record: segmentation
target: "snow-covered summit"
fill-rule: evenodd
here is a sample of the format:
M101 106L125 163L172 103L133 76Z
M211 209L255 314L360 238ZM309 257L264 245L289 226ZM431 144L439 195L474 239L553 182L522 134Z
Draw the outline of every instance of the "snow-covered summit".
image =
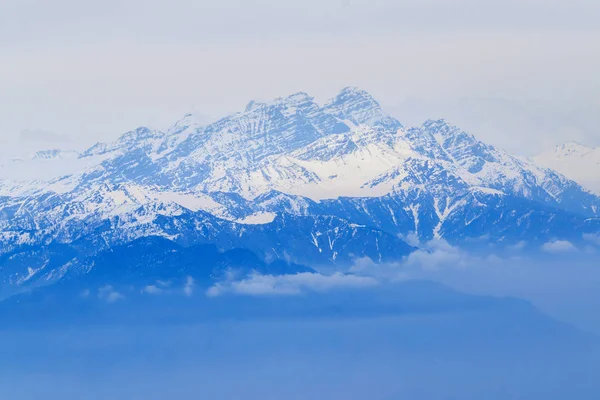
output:
M333 98L327 102L324 107L325 110L340 119L349 121L356 125L365 124L388 123L398 128L402 126L398 121L386 115L383 111L379 103L367 92L361 89L354 87L348 87L343 89Z
M111 153L125 152L149 146L155 151L155 143L165 137L165 133L157 130L153 130L147 127L140 127L122 135L116 140L110 143L98 143L88 149L81 154L82 159L83 158L103 155Z

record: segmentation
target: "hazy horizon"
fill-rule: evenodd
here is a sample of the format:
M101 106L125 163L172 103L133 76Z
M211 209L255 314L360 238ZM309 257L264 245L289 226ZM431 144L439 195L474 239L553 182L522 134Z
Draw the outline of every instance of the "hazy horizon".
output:
M430 119L445 118L489 143L518 154L531 155L565 141L577 140L591 146L600 146L600 80L596 72L600 67L600 30L595 22L600 16L600 7L596 2L583 0L567 4L557 1L501 1L431 0L426 2L337 0L301 3L262 1L193 2L186 0L168 2L113 1L84 4L70 0L52 2L3 0L0 16L0 38L4 61L0 66L0 137L13 138L24 130L48 132L85 144L114 137L139 126L167 127L189 111L211 120L241 110L250 99L266 100L304 90L323 102L344 86L358 86L372 93L387 111L408 126Z

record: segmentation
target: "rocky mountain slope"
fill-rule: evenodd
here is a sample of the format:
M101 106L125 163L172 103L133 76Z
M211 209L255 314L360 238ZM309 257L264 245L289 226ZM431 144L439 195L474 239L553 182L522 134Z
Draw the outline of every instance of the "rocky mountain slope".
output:
M75 157L72 152L50 151L39 153L22 164L43 169L45 173L25 179L13 178L5 170L0 185L0 235L3 283L13 285L48 275L64 275L79 260L144 237L159 236L185 246L213 243L222 251L247 248L264 261L280 259L312 266L351 264L356 258L367 257L376 262L399 261L414 249L400 238L411 236L423 241L441 238L457 245L511 246L518 243L538 246L551 240L583 241L584 236L600 233L600 198L561 174L487 144L443 120L428 120L420 126L408 128L384 112L377 101L363 90L348 87L322 106L306 93L299 93L267 103L250 102L245 110L204 126L188 115L164 132L140 126L112 142L96 144ZM55 259L38 255L40 247L52 245L68 246L72 259L55 263ZM30 264L11 262L23 258Z

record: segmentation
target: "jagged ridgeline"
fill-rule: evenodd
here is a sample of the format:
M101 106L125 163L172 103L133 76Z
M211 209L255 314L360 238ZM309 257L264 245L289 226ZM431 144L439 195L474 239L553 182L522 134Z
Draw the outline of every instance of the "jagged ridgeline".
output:
M46 174L26 180L4 178L0 183L0 259L3 282L8 285L57 280L74 271L90 271L105 252L146 237L160 237L184 248L212 243L221 253L240 248L252 252L264 266L282 259L287 265L344 266L366 256L375 262L398 261L415 249L401 238L412 237L424 241L442 238L456 245L510 246L521 242L535 247L550 240L568 240L575 243L600 232L600 198L558 173L484 143L468 133L441 120L430 120L417 127L408 128L384 112L375 98L358 88L346 88L325 104L318 104L307 94L299 93L267 103L250 102L244 111L203 126L190 114L164 132L143 127L130 131L111 143L99 143L79 154L63 150L42 151L23 163Z

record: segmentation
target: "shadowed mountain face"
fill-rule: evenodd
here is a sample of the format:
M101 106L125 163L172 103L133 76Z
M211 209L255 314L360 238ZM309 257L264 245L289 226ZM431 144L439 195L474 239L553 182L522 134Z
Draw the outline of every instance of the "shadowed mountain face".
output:
M444 240L459 246L469 245L507 247L518 245L536 249L551 241L568 242L577 246L600 232L600 199L564 176L484 143L443 120L430 120L417 127L408 128L384 113L377 101L362 89L346 88L325 104L318 104L307 93L299 93L267 103L250 102L244 111L203 126L188 114L165 132L141 127L126 133L114 142L97 144L78 155L56 150L41 152L23 162L27 169L45 171L44 176L29 180L7 177L0 181L0 280L5 294L60 280L71 274L93 271L107 253L142 238L163 237L183 247L213 244L220 253L241 249L255 253L250 268L260 261L266 265L276 261L313 267L344 268L365 257L377 263L398 262L415 250L400 238L413 237L421 241ZM155 254L155 265L188 262L167 252ZM160 256L176 260L160 262Z
M205 286L226 279L242 279L251 273L275 276L308 272L316 272L310 268L277 260L267 263L247 249L233 249L220 252L214 244L198 244L184 247L162 237L147 237L91 255L86 255L83 246L50 245L33 249L28 247L19 252L3 256L1 260L7 272L12 268L18 269L22 265L30 265L30 273L14 285L5 285L6 295L43 289L47 293L77 297L88 287L96 289L111 286L136 286L142 294L144 290L165 291L175 282L179 284L189 279ZM37 270L31 268L40 265Z

